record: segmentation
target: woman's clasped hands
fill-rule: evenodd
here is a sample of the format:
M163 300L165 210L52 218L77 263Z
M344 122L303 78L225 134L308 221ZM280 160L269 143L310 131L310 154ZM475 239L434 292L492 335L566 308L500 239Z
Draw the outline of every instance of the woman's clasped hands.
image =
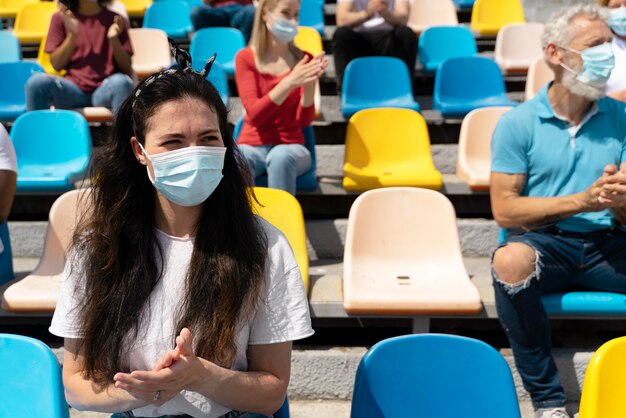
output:
M313 83L319 79L326 69L328 65L328 61L325 57L325 53L323 52L311 59L307 54L296 64L288 76L291 86L295 88L305 85L309 83Z

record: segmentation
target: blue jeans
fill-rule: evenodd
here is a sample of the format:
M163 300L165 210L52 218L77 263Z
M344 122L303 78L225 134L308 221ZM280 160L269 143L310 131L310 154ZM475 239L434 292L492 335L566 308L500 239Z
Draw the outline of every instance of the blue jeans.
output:
M296 180L298 176L308 171L311 167L311 156L309 151L304 145L298 144L283 144L271 146L254 146L242 144L238 146L242 152L248 163L251 174L255 177L268 173L268 187L284 190L293 195L296 193Z
M244 36L246 43L249 41L251 35L254 17L256 9L253 5L231 4L217 7L205 6L198 6L191 9L191 20L196 31L203 28L210 27L233 27L239 29Z
M267 417L263 415L252 413L246 413L232 410L218 418L272 418L272 416ZM127 412L115 413L110 418L132 418L136 416L130 411ZM184 414L186 415L175 415L177 416L167 415L159 418L192 418L191 416Z
M113 113L117 113L122 103L131 92L133 88L133 81L128 75L121 73L116 73L106 78L99 87L91 93L84 92L73 82L64 78L43 73L36 73L28 79L25 88L26 102L28 110L48 109L52 106L62 109L69 109L94 106L100 106L112 109Z
M626 232L615 230L585 234L568 233L556 230L550 231L528 232L507 238L500 246L505 246L510 243L523 243L535 250L536 258L534 271L526 280L514 286L500 280L492 267L496 304L499 319L508 337L513 352L516 365L526 389L529 393L536 408L557 407L564 406L566 398L551 351L551 336L550 323L541 300L542 294L581 289L626 293Z

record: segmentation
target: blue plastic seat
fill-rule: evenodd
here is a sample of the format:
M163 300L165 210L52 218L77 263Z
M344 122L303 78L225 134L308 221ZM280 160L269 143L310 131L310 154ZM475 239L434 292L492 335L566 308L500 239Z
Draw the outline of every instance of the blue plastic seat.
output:
M403 61L397 58L376 56L377 57L363 57L352 60L346 67L342 89L341 106L344 117L348 119L358 111L371 108L404 108L419 111L420 105L414 100L411 80L412 74Z
M26 112L25 85L27 81L33 73L40 72L44 72L43 68L36 63L19 61L11 63L0 63L0 121L6 122L15 120L18 116Z
M475 39L471 31L465 27L461 26L437 26L428 28L420 34L418 45L418 57L419 61L422 65L424 73L433 73L437 71L443 61L451 58L475 56L477 53L477 48Z
M300 5L299 26L304 26L311 27L318 31L323 38L324 34L324 2L319 0L302 0Z
M14 279L14 275L11 244L8 226L6 221L0 225L0 240L2 241L3 249L2 253L0 255L0 285L8 282Z
M188 5L185 1L177 0L155 1L147 8L144 16L143 23L143 28L151 28L160 29L167 33L169 37L177 39L188 39L188 34L193 28L190 17L190 9Z
M190 44L190 53L192 57L192 63L196 63L203 66L207 59L217 52L217 61L221 64L228 75L233 77L235 69L235 57L238 51L245 47L245 40L243 34L238 29L221 27L199 29L194 35Z
M463 9L470 9L473 7L475 0L454 0L454 2L457 6L458 8Z
M311 191L316 189L318 184L316 173L316 163L315 140L313 126L309 126L302 129L302 131L305 141L305 146L310 153L311 159L311 168L305 173L297 177L296 182L296 188L300 191ZM268 180L267 175L262 175L255 178L255 186L264 187L268 187ZM240 118L236 124L233 131L233 138L236 141L243 124L243 118Z
M17 193L62 192L73 189L73 183L81 178L84 174L89 162L91 154L91 137L88 124L84 117L79 113L67 110L39 110L29 112L19 117L15 122L11 131L11 136L16 152L18 162Z
M4 30L0 30L0 63L9 62L17 62L22 60L22 56L21 49L18 38L11 32Z
M433 109L440 111L443 117L450 118L461 118L474 109L493 106L516 106L518 103L508 99L503 78L499 67L492 59L481 57L463 57L448 59L442 63L436 74L433 98Z
M387 418L391 417L438 418L474 417L489 418L521 418L513 379L507 362L495 349L481 341L460 336L436 334L420 334L390 338L375 344L361 360L356 375L351 414L351 418Z
M69 418L69 408L64 396L64 391L61 376L61 370L55 356L48 346L37 340L29 337L9 334L0 334L0 379L2 383L2 390L0 390L0 416L5 417Z

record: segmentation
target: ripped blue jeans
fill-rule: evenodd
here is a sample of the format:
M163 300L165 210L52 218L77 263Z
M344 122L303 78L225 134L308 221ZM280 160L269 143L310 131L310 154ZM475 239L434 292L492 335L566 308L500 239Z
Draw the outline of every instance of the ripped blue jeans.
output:
M554 230L550 232L528 232L507 238L499 247L514 243L523 243L534 249L536 256L535 269L526 280L514 286L500 281L492 266L496 306L499 319L507 335L513 352L516 365L526 389L530 393L535 408L557 407L565 405L566 398L552 354L550 323L541 300L541 294L580 289L626 293L626 232L615 230L585 234L579 234Z

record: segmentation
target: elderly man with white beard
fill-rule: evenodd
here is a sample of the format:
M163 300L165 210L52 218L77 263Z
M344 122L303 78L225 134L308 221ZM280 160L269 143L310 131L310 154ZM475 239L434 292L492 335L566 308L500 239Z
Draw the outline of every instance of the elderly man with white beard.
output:
M614 64L611 45L612 37L605 11L593 5L580 5L558 12L547 22L542 40L546 61L555 73L555 80L543 88L536 97L503 115L494 132L492 140L491 199L494 218L507 235L492 257L492 273L499 319L508 337L518 370L535 406L537 418L567 418L566 399L552 354L550 324L541 301L541 294L574 289L589 289L626 293L626 104L605 96L606 84Z

